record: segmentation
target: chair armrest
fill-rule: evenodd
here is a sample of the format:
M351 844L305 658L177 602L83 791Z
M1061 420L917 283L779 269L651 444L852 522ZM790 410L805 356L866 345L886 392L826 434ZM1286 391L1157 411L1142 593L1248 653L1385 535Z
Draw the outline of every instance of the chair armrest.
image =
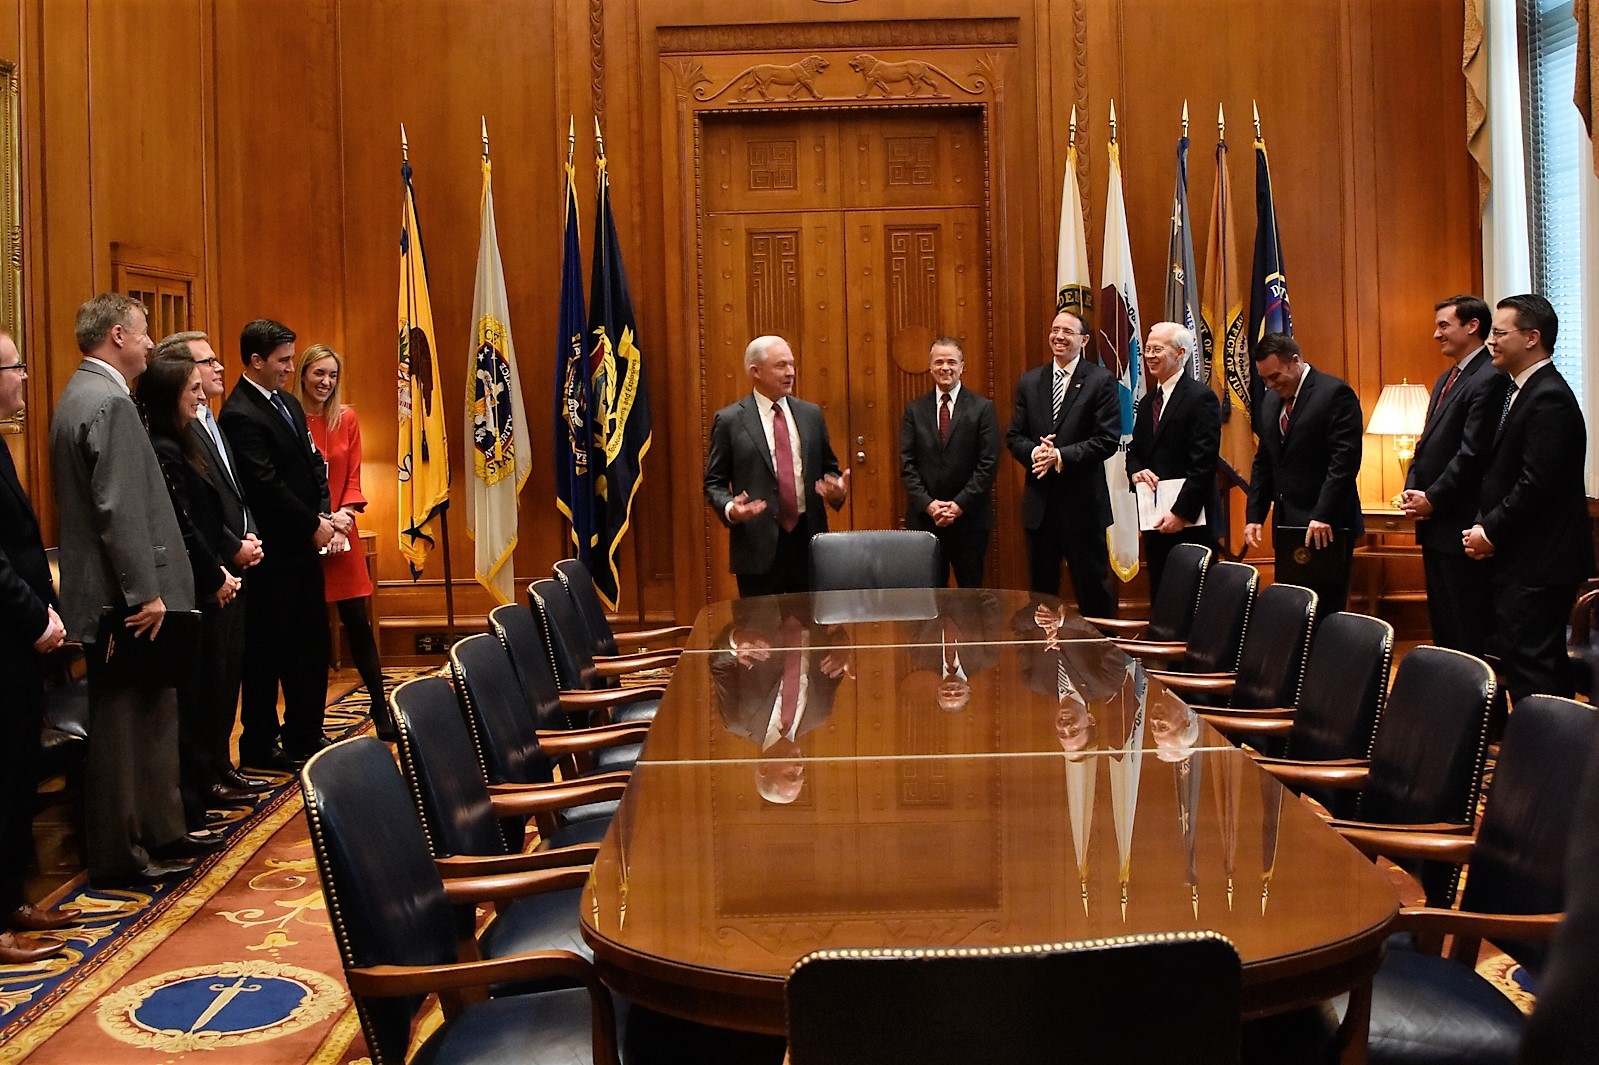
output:
M458 855L435 859L435 865L443 879L477 876L542 869L591 865L597 856L599 844L579 844L556 849L484 856L474 855Z
M1292 730L1293 719L1265 715L1255 716L1254 712L1246 711L1234 712L1204 709L1197 711L1203 720L1225 735L1262 736L1286 736Z
M1432 907L1401 908L1395 923L1395 929L1423 934L1467 936L1485 939L1513 939L1535 941L1548 941L1565 914L1512 915L1479 913Z
M592 867L585 865L541 870L531 870L473 876L452 877L443 881L444 892L447 900L453 904L465 904L511 900L529 895L581 887L587 882Z
M676 665L681 652L673 651L632 655L622 655L595 660L595 667L598 674L603 677L617 677L646 670L666 668Z
M1442 861L1457 864L1469 862L1476 841L1474 836L1464 834L1469 826L1461 826L1459 835L1431 831L1407 831L1389 826L1366 825L1334 820L1329 822L1347 841L1372 858L1405 858Z
M544 979L564 979L593 989L597 984L590 963L577 954L567 951L538 951L495 959L427 966L383 965L346 969L346 979L352 993L379 996L406 996L487 986L492 984Z
M1285 784L1304 786L1317 786L1356 790L1363 786L1369 774L1369 763L1363 759L1352 759L1323 762L1300 762L1262 757L1255 760L1256 764Z
M583 712L598 709L605 709L628 704L644 698L663 698L666 690L663 686L653 685L617 689L567 690L558 694L562 710Z
M1155 642L1114 639L1113 642L1117 648L1129 655L1140 658L1179 659L1186 653L1188 643L1179 641L1167 642Z
M684 640L692 631L692 626L684 625L677 625L621 632L613 631L613 638L619 647L625 643L648 643L658 640Z
M1220 673L1188 674L1158 669L1147 669L1146 674L1164 684L1178 694L1191 692L1220 695L1230 694L1235 688L1237 679L1236 673Z
M1127 619L1092 617L1084 616L1083 620L1109 634L1119 634L1129 639L1135 639L1147 629L1149 623L1148 619Z
M545 784L518 787L490 786L490 800L496 815L502 817L525 817L547 812L562 810L574 806L620 799L625 791L631 773L615 772Z
M646 721L620 723L573 730L538 730L537 738L545 754L557 758L563 755L589 752L630 743L642 743L647 739L650 723Z

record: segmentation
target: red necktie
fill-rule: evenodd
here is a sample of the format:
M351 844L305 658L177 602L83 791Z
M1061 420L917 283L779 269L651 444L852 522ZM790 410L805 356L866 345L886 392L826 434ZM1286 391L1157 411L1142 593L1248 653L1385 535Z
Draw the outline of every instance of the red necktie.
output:
M796 619L790 618L783 621L781 638L788 649L784 651L784 659L780 695L779 728L782 735L788 737L793 728L797 717L801 674L803 627Z
M1439 393L1438 402L1441 403L1458 379L1460 372L1460 367L1457 365L1451 369L1448 377Z
M773 403L773 420L774 464L777 482L778 500L778 523L785 532L792 532L798 521L798 509L790 432L783 405L779 403Z
M1158 429L1163 408L1164 390L1158 386L1153 398L1153 406L1152 411L1153 423L1152 428Z
M949 436L951 421L951 398L949 393L945 392L941 397L938 419L938 429L941 444L947 442Z
M1285 439L1288 433L1292 411L1295 402L1295 398L1289 398L1285 403L1281 414L1279 423L1280 427L1280 435Z

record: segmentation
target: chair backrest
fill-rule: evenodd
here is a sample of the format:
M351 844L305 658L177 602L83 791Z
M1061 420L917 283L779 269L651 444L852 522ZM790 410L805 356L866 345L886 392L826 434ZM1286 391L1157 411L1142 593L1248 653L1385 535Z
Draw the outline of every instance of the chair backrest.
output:
M1241 644L1258 584L1258 572L1251 565L1222 561L1209 566L1195 610L1186 653L1183 660L1183 672L1227 672L1235 669Z
M1447 648L1422 646L1412 649L1400 663L1372 744L1370 773L1356 806L1359 819L1383 824L1472 823L1488 747L1489 723L1498 689L1492 670L1481 659ZM1458 867L1428 862L1418 872L1431 905L1452 905L1458 883Z
M553 565L554 577L563 585L583 621L590 640L591 653L595 656L610 656L619 653L604 605L597 592L590 572L583 562L576 559L563 559Z
M1241 965L1230 942L1212 932L1184 932L1152 937L988 949L822 951L803 957L789 974L786 991L791 1065L971 1065L978 1062L1003 1062L1007 1065L1177 1065L1217 1065L1239 1061Z
M1520 915L1559 912L1565 908L1565 861L1584 772L1599 732L1599 716L1591 706L1555 696L1533 695L1519 699L1505 726L1462 896L1463 910ZM1545 953L1543 944L1521 944L1496 936L1493 942L1537 974Z
M924 530L872 530L817 534L809 542L809 565L812 591L901 588L936 588L944 583L940 547L936 536Z
M430 852L435 858L459 855L493 855L506 853L505 840L491 803L480 759L450 679L434 675L409 680L394 690L390 701L394 716L401 766L421 816Z
M1237 678L1230 705L1236 708L1261 708L1294 706L1297 702L1303 678L1306 651L1314 624L1318 600L1315 592L1298 585L1275 583L1260 591L1255 600L1240 654Z
M522 689L526 705L531 708L537 727L551 729L565 728L568 724L560 704L560 685L557 679L542 620L528 607L514 603L497 606L489 614L490 629L505 650Z
M305 809L326 905L345 970L380 965L443 965L457 961L456 921L431 858L413 802L386 745L371 736L340 741L314 755L301 770ZM353 996L374 1061L404 1061L412 1019L425 998L420 995L388 998Z
M1393 626L1376 617L1339 611L1322 619L1315 629L1309 649L1294 722L1287 739L1286 757L1313 761L1367 757L1387 693L1394 648Z
M605 681L598 675L590 648L588 630L563 585L550 577L531 582L528 588L529 608L540 618L560 690L588 690L606 687Z
M1159 589L1151 606L1149 621L1142 638L1159 642L1186 641L1189 636L1195 611L1205 578L1214 556L1209 548L1199 544L1178 544L1168 554Z
M479 633L457 642L450 650L451 672L479 753L485 778L489 784L512 783L545 783L553 780L553 766L539 745L537 731L540 726L527 702L505 649L493 635Z

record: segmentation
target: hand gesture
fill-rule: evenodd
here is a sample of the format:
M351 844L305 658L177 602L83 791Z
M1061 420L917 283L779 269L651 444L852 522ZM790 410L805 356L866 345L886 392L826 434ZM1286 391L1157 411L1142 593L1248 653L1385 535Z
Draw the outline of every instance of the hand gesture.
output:
M42 654L51 652L61 646L65 639L66 634L63 622L53 607L47 607L47 624L44 631L34 643L35 651Z
M746 522L760 515L765 511L768 503L763 499L750 500L748 491L738 493L727 509L726 515L729 521L735 524Z
M143 636L147 631L152 640L156 638L163 623L166 610L163 600L159 596L141 605L138 611L128 617L124 625L132 630L134 637Z

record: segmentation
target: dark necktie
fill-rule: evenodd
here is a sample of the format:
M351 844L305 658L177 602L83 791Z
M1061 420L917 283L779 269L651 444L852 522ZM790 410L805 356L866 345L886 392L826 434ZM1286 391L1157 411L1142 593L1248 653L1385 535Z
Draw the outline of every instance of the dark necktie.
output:
M1052 394L1053 422L1058 423L1060 419L1065 397L1066 383L1066 376L1062 369L1057 365L1054 369L1053 389Z
M1152 400L1152 407L1153 429L1158 429L1163 408L1164 392L1163 388L1157 387Z
M1296 397L1291 397L1285 403L1279 419L1280 435L1284 440L1288 434L1292 412Z
M295 422L280 394L276 391L271 393L271 401L279 413L290 427L291 431L295 429Z
M782 403L774 403L772 425L774 449L774 466L777 480L779 525L786 532L792 532L798 521L798 508L790 431Z
M802 661L803 625L794 618L787 618L781 628L781 639L787 648L784 652L783 672L780 693L779 728L784 738L789 738L797 718Z
M1439 406L1457 381L1460 374L1460 368L1457 364L1451 371L1437 397Z
M1501 432L1505 425L1515 396L1520 387L1513 382L1509 386L1507 390L1496 432Z
M951 398L949 393L945 392L941 397L938 419L938 431L941 444L947 442L949 435L951 423Z

